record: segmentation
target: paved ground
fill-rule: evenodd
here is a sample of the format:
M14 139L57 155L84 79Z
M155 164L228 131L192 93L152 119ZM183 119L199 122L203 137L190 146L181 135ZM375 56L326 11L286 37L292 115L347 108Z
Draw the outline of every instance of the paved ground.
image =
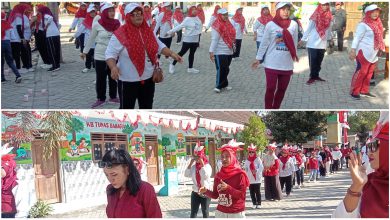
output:
M351 183L348 171L344 170L316 183L305 183L305 187L301 189L295 189L289 197L284 199L279 202L267 201L263 201L261 209L253 210L248 190L246 198L246 216L252 218L256 217L283 218L330 218L333 211L342 199L343 199L347 189ZM186 186L186 190L181 191L179 195L167 197L158 197L158 198L164 217L173 218L188 218L190 215L190 186ZM48 216L54 218L106 218L105 209L105 205L56 215ZM215 217L216 200L212 200L210 207L210 217ZM264 197L264 189L262 185L261 192ZM198 217L201 217L201 213L199 210Z
M154 108L163 109L264 109L265 77L263 68L254 71L249 67L255 57L256 49L252 36L244 36L242 54L243 61L232 62L229 81L234 90L216 95L213 91L216 73L214 64L209 61L208 49L210 44L210 32L202 34L201 44L196 54L194 67L201 71L197 74L190 74L186 72L188 63L186 54L184 65L177 65L176 73L172 75L168 73L168 62L163 58L163 67L166 73L165 81L157 86L155 95ZM61 37L63 55L65 63L61 65L61 70L53 74L39 68L35 72L24 74L22 84L16 84L12 81L2 84L2 108L7 109L88 109L96 99L95 86L93 82L95 78L95 72L81 73L84 65L79 56L79 52L75 50L74 44L69 43L70 34L66 32L71 21L70 17L62 17L60 21L63 25ZM305 84L309 76L307 54L305 50L299 50L300 62L295 64L294 74L283 102L281 108L286 109L388 109L388 93L389 87L388 80L383 80L383 74L377 77L377 86L370 88L379 97L371 99L364 99L357 101L350 98L349 93L350 81L356 65L348 59L347 52L337 52L324 58L321 76L329 81L325 82L318 82L314 85L309 86ZM28 94L28 89L34 89L27 102L23 100L24 95ZM107 104L101 107L105 109L120 107L119 105ZM172 49L178 53L181 46L173 44ZM35 52L33 56L38 62L38 67L42 62ZM9 72L6 76L10 81L14 76ZM46 89L49 94L41 94L41 89ZM382 70L384 60L380 60L379 66Z

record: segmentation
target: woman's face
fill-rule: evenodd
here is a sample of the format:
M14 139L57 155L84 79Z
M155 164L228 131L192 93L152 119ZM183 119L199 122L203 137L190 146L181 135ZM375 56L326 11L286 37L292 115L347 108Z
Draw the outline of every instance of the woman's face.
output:
M227 21L229 17L228 18L228 13L224 14L222 14L222 19L223 21Z
M197 8L193 8L192 12L192 16L196 16L198 13L199 12L195 9Z
M104 168L104 172L108 180L112 185L115 189L119 189L123 187L125 187L125 185L129 175L129 170L127 166L121 165L117 165L110 168Z
M379 161L379 153L380 149L376 150L375 152L369 151L368 152L369 159L370 165L372 169L376 170L378 169L380 164Z
M114 19L115 17L115 9L112 7L113 8L109 8L108 11L108 16L110 19Z
M223 151L221 155L222 166L225 167L229 166L231 163L231 159L230 155L228 151Z
M274 150L269 149L268 151L268 155L272 155L274 152Z
M264 15L269 15L270 13L269 9L268 8L264 8L263 7L262 12Z
M91 17L95 17L96 16L96 12L95 11L91 11L90 14Z
M370 15L371 19L375 20L379 17L380 11L379 10L376 10L372 11Z
M86 10L86 5L84 4L80 6L81 11L82 10Z
M321 4L321 7L323 11L325 11L329 10L329 4L328 3L326 4Z
M241 8L237 10L237 14L240 14L241 15L243 11L243 9Z
M131 21L133 25L137 26L141 25L144 19L142 10L140 9L135 9L134 11L130 13Z
M288 19L290 15L290 8L289 6L285 6L279 10L280 16L282 19Z

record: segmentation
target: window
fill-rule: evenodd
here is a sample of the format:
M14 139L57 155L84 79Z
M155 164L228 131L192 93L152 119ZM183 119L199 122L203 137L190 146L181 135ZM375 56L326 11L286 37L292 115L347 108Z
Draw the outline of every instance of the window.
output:
M188 155L192 156L194 151L194 149L198 141L200 141L200 143L203 147L205 144L205 137L191 137L187 136L186 138L185 136L186 150L186 155Z
M92 156L93 161L96 162L100 161L106 152L114 149L114 148L118 149L122 149L126 151L128 151L128 147L127 135L125 134L116 134L96 133L91 133Z

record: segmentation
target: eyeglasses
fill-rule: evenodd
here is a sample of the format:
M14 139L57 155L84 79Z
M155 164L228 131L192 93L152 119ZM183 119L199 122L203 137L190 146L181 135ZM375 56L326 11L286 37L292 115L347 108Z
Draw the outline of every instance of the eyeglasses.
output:
M380 144L380 140L378 139L376 139L374 140L368 144L367 145L367 150L370 152L376 152L379 148Z
M106 168L111 169L113 166L123 164L125 163L115 163L109 162L99 161L98 164L99 168Z

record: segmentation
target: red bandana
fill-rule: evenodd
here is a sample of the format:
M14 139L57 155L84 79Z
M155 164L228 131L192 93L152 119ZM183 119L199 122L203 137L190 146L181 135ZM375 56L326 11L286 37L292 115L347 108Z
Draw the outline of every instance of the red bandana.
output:
M265 26L269 21L272 21L273 17L269 12L266 16L264 13L264 10L267 8L263 8L261 11L261 15L258 19L259 22Z
M197 16L198 16L202 23L203 25L205 22L205 16L204 11L201 7L201 9L197 8L198 12Z
M157 55L159 47L154 34L151 28L147 24L145 20L143 22L140 26L134 26L131 22L130 14L127 14L126 19L126 24L122 26L114 32L114 34L124 47L127 49L129 57L135 66L140 77L142 76L144 71L145 65L145 49L147 54L153 65L156 65L157 61Z
M238 9L235 14L232 18L236 23L240 24L241 32L243 32L245 27L245 19L243 15L238 13Z
M247 158L250 163L250 169L253 176L256 181L256 170L254 162L256 159L257 158L256 151L252 151L256 153L253 154L253 156L248 156L248 158Z
M182 23L183 19L184 21L184 16L181 10L182 9L176 9L174 13L173 12L173 17L177 22Z
M79 7L79 8L75 15L75 18L86 18L87 14L87 8L86 6L84 10Z
M389 123L387 122L382 128L377 138L380 139L379 156L379 168L372 173L368 175L368 181L365 185L363 189L362 195L361 202L360 214L362 218L389 218L389 187L389 132Z
M285 165L290 158L289 154L288 156L285 156L287 157L282 156L279 158L283 165L282 169L284 170L285 169Z
M91 16L89 12L83 22L83 24L86 28L90 30L92 29L92 24L94 19L95 18Z
M303 160L302 162L302 158L300 154L298 152L295 156L297 163L298 167L302 164Z
M6 18L6 14L3 12L1 12L1 39L3 40L5 36L7 30L12 29L12 25L4 18Z
M371 13L374 11L371 11L367 12L363 19L363 22L366 24L373 30L374 34L374 49L376 50L380 50L384 51L385 49L385 45L383 39L383 25L379 17L375 20L371 19Z
M163 23L168 22L171 28L172 26L173 28L172 22L172 18L173 14L171 10L166 10L164 6L163 11L164 14L162 20L162 24L165 24Z
M231 50L232 46L233 48L233 44L235 41L236 32L232 24L228 20L226 21L223 20L222 15L223 14L219 14L216 19L212 26L214 30L215 30L219 33L223 40Z
M120 27L120 23L118 19L110 19L108 15L108 9L110 8L106 8L101 14L101 18L98 21L101 26L107 31L109 32L113 32L119 28Z
M281 18L279 10L280 10L279 8L276 12L276 14L272 21L276 24L283 29L282 35L283 33L283 40L290 53L293 60L298 62L299 60L295 47L294 41L292 36L290 32L288 30L289 25L290 27L291 20L289 19L285 19Z
M240 174L245 178L244 183L245 181L245 185L247 188L250 184L249 180L245 172L242 170L236 157L236 153L232 149L228 148L226 149L225 149L221 152L227 151L230 155L231 164L230 165L226 167L222 166L221 170L215 175L215 178L218 178L224 181L236 175L240 175Z
M214 11L212 15L212 16L217 17L218 14L217 13L219 9L220 9L222 8L218 5L216 5L214 9Z
M322 7L320 3L317 8L314 12L310 18L311 21L312 19L315 23L316 29L319 35L322 39L325 39L326 38L325 33L326 35L326 30L330 27L331 21L332 23L333 17L331 12L328 8L328 10L323 12Z

